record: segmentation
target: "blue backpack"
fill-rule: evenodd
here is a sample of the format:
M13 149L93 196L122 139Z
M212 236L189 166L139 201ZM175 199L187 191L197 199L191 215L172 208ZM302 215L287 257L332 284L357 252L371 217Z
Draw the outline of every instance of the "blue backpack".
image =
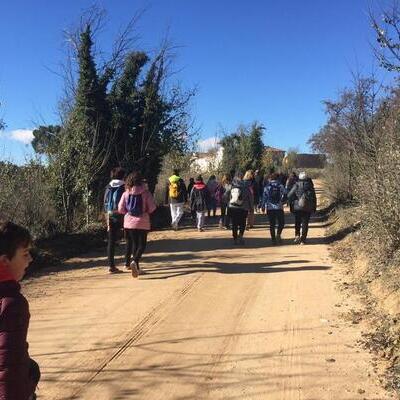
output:
M106 191L104 204L105 212L112 212L117 210L119 202L125 190L125 186L123 184L122 186L116 187L107 187Z
M126 208L128 212L131 216L140 217L143 213L143 201L142 194L129 194L128 199L126 203Z

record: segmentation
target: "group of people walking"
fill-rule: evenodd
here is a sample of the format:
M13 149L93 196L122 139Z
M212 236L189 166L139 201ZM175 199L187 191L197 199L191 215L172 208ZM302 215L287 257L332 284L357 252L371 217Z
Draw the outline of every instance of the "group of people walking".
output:
M295 217L295 243L304 244L307 237L309 220L311 215L316 209L316 198L314 186L312 180L302 171L298 177L294 172L289 177L273 172L261 179L258 171L248 170L244 175L238 171L233 177L229 174L224 174L219 183L214 175L210 176L208 182L204 183L202 176L190 180L187 190L183 180L179 175L179 171L175 171L169 182L179 182L179 213L175 211L177 207L175 189L171 190L171 184L168 185L166 198L170 203L172 219L172 228L178 229L180 218L182 217L184 204L187 198L192 214L192 218L195 218L198 231L204 231L206 215L216 217L217 206L222 211L219 220L219 228L232 229L234 244L244 244L244 230L253 228L255 212L266 212L269 220L271 238L273 244L282 244L281 234L285 225L284 206L288 202L291 211Z
M201 175L191 178L187 187L178 170L174 170L166 185L165 202L169 204L171 215L171 228L178 230L181 219L184 214L185 204L189 205L192 217L199 232L203 232L207 218L217 219L217 209L220 208L219 227L231 230L234 243L238 245L243 244L245 231L254 227L254 213L265 212L268 216L271 239L274 246L282 243L281 235L285 225L284 205L288 203L295 218L295 243L302 244L306 242L310 217L316 209L316 196L312 180L303 171L298 176L293 172L290 177L273 172L262 178L258 171L247 170L246 173L224 174L218 182L216 175L211 175L206 183ZM114 254L115 244L122 226L126 237L125 267L132 272L132 276L136 277L144 272L140 267L140 261L146 247L148 231L151 229L150 214L156 210L156 204L142 175L136 171L125 177L125 171L121 168L114 168L111 172L111 180L105 191L104 204L107 220L109 273L123 272L115 266Z

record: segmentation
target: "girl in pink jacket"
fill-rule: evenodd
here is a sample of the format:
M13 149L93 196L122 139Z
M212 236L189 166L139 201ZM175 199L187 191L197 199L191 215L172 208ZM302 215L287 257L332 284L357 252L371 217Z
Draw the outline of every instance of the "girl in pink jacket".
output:
M125 183L127 190L123 193L118 206L119 213L124 214L124 227L127 244L125 263L126 267L132 271L132 275L135 279L139 274L143 273L140 268L139 262L146 247L148 231L151 229L150 220L150 214L154 212L156 207L152 194L148 190L147 185L143 182L143 178L139 171L134 171L126 178ZM131 262L131 257L134 260Z

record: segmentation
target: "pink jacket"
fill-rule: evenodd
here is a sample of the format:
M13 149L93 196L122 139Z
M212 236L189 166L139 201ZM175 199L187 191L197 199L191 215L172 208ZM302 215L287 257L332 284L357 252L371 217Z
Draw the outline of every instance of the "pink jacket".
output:
M149 230L151 229L150 220L150 214L155 211L156 207L152 194L148 190L144 185L139 186L135 186L131 189L127 189L123 194L120 200L118 207L118 212L125 215L124 218L124 229L136 229ZM141 194L143 202L143 214L138 217L128 214L126 206L129 194Z

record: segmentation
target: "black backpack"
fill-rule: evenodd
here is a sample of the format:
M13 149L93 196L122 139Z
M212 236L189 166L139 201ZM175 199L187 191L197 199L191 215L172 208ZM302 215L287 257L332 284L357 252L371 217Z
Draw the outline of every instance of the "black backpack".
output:
M267 186L268 196L269 202L275 205L278 205L282 200L282 196L280 184L273 182L275 183L271 183Z
M196 208L197 211L204 211L205 208L204 191L205 190L193 189L194 191L194 204Z
M308 211L313 211L315 207L315 197L314 190L312 186L309 182L304 182L302 186L302 191L303 192L299 193L298 200L298 205L301 210Z

